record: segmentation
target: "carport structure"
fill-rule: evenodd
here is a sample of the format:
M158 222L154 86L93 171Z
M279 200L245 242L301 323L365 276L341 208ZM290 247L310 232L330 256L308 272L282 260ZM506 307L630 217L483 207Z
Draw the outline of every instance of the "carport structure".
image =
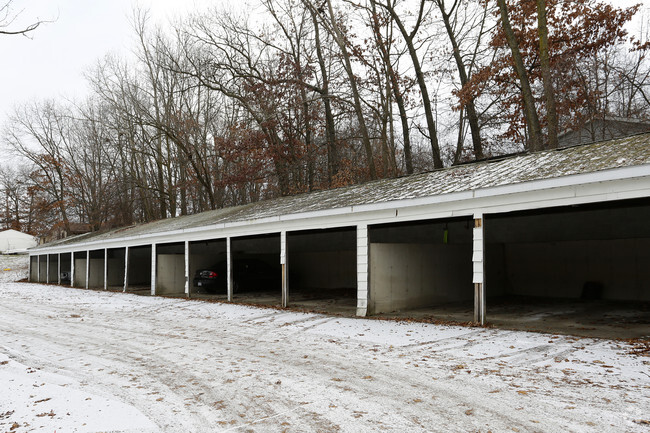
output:
M258 202L53 242L31 250L31 278L41 280L34 268L47 254L74 253L74 269L85 265L85 281L93 281L93 274L101 272L101 267L76 261L92 256L91 251L104 251L104 273L111 256L105 251L124 250L125 265L120 268L127 287L133 267L129 262L132 250L140 249L140 261L148 261L149 279L152 294L203 296L192 283L197 270L220 263L224 270L223 288L213 295L229 301L238 300L237 261L254 258L274 267L278 283L271 281L259 288L278 305L304 305L319 299L360 316L410 311L439 306L462 305L462 320L485 323L488 300L498 302L508 297L549 300L562 299L607 302L622 300L641 303L650 301L648 262L650 187L650 133L628 138L556 150L522 154L456 166L427 173ZM256 303L254 296L243 300Z

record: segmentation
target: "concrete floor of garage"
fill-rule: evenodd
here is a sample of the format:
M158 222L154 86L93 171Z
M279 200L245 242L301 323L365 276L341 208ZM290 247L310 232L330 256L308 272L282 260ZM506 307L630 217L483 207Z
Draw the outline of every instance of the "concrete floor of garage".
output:
M514 296L506 296L497 298L487 298L487 326L503 329L532 331L584 337L618 339L641 339L650 340L650 302L635 302L600 300L589 301L568 299ZM350 289L313 291L290 290L290 309L337 315L345 317L356 317L356 290ZM473 320L473 302L462 302L372 315L373 318L398 319L456 324L467 324ZM234 293L234 303L280 307L281 296L279 291L248 292ZM226 294L213 295L193 293L191 298L220 301L226 301ZM128 292L145 295L151 293L148 287L133 287Z
M617 339L643 339L650 340L650 302L635 302L600 300L588 301L569 299L510 296L495 298L488 298L486 315L488 326L503 329L520 330L586 337ZM456 303L379 315L380 317L393 318L407 317L419 320L445 321L465 323L473 320L473 303Z
M650 339L650 303L599 300L595 301L587 301L567 299L508 296L497 298L489 298L487 304L487 314L488 326L503 329L520 330L586 337L618 339ZM324 292L322 297L312 292L294 291L290 295L290 307L294 309L355 317L356 313L356 292L350 291ZM473 302L464 302L374 315L373 318L401 319L456 323L464 324L473 321ZM235 302L263 305L278 306L280 302L279 295L268 293L248 293L235 295Z

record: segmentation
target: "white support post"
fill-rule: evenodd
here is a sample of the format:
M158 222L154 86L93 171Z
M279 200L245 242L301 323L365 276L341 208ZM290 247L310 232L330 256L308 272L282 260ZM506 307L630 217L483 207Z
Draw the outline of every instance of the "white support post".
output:
M184 286L186 297L190 297L190 258L189 241L185 241L184 247L185 269L185 288Z
M129 248L127 245L125 248L124 270L124 275L123 292L126 292L128 288L128 283L129 277L128 279L129 271Z
M108 275L108 250L106 247L104 250L104 290L108 290L108 283L107 279Z
M151 260L151 295L155 297L156 291L156 277L157 271L156 269L157 263L156 244L154 243L151 247L151 255L152 253Z
M358 225L357 228L357 310L356 314L363 317L368 314L369 289L368 284L369 278L369 250L368 229L367 225Z
M32 279L32 256L30 255L29 254L28 272L28 282L33 282Z
M41 269L40 263L41 259L41 257L40 253L37 257L37 282L40 283L41 283L40 269Z
M49 284L50 280L50 254L47 254L46 257L46 283Z
M88 289L89 287L90 267L90 250L87 250L86 253L86 275L85 288Z
M287 307L289 302L289 289L288 268L287 245L287 234L285 230L280 233L280 260L282 276L281 278L282 284L282 307Z
M472 255L473 269L474 299L474 322L479 324L484 325L486 321L485 277L484 268L484 219L482 214L474 214L473 244L473 257Z
M60 285L61 285L61 253L58 253L57 260L57 284Z
M72 250L70 253L71 257L71 262L70 281L70 286L73 287L74 287L75 277L75 254Z
M226 272L227 292L227 298L228 302L232 302L233 298L233 268L232 257L231 242L231 238L227 236L226 241L226 256L227 254L226 260L227 268Z

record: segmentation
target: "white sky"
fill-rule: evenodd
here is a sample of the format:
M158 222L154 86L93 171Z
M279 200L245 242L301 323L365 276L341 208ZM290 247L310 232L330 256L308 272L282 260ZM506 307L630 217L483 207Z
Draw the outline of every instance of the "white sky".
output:
M170 19L196 9L227 2L227 0L115 0L14 0L12 6L15 12L22 12L13 28L40 20L56 20L40 27L28 38L21 36L0 36L0 122L0 126L14 106L34 99L75 97L84 96L85 90L84 71L109 52L127 53L132 45L133 32L128 21L135 4L148 8L155 20L164 23ZM1 6L8 0L0 0Z

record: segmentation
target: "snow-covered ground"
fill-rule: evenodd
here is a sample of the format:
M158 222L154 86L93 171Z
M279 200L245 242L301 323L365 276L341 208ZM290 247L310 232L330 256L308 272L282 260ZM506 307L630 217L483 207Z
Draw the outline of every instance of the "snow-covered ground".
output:
M268 309L11 282L26 275L26 259L1 257L0 276L0 432L335 432L393 431L398 432L509 432L650 432L650 357L628 355L629 346L621 342L488 329L332 317Z

